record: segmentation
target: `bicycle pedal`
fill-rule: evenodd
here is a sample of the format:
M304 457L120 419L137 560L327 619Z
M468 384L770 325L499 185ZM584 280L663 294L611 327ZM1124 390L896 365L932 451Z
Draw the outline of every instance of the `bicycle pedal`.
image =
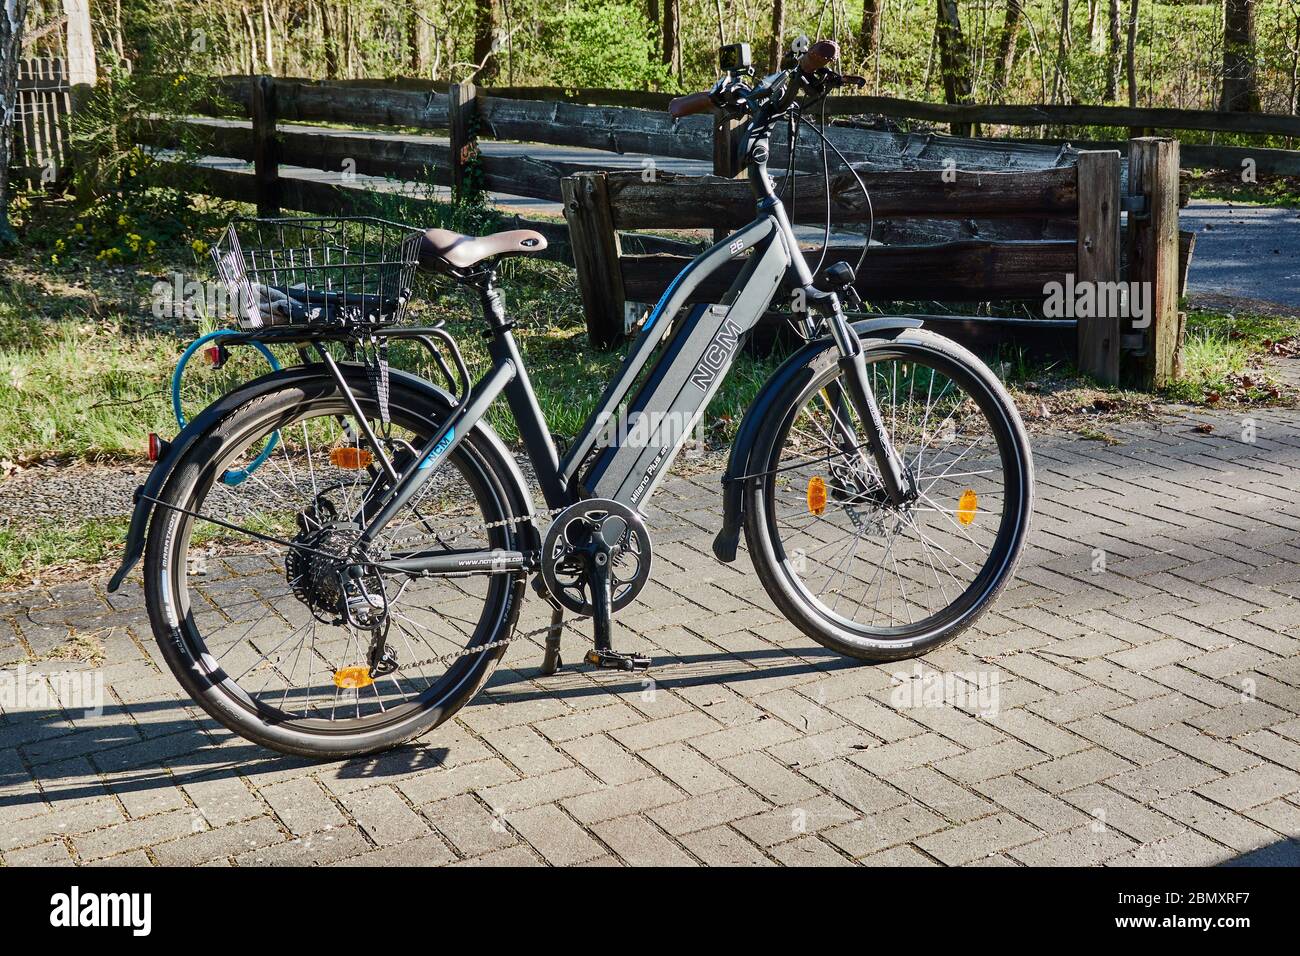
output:
M596 648L592 648L586 652L584 658L585 662L599 668L625 670L629 671L646 670L651 666L652 660L647 656L634 653L628 653Z

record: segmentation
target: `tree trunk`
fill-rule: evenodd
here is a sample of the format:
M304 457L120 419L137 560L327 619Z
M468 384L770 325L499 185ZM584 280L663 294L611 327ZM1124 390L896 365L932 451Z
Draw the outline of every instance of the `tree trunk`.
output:
M12 245L18 239L8 219L9 185L9 171L13 138L13 127L16 109L18 63L22 53L22 36L28 0L17 0L6 4L0 19L0 246Z
M859 36L859 45L864 65L876 54L879 47L882 15L881 0L864 0L863 14Z
M1255 0L1225 0L1224 11L1223 76L1220 110L1258 112L1260 107L1256 76Z
M272 21L269 0L262 0L262 18L264 38L264 58L266 66L266 72L273 75L275 71L274 60L274 50Z
M1290 49L1291 55L1289 112L1295 115L1300 104L1300 14L1295 19L1294 46Z
M494 13L493 0L475 0L475 27L472 60L479 67L472 79L479 84L487 83L498 73L498 66L492 52L494 33Z
M408 10L407 19L407 51L409 67L413 75L422 77L426 60L426 40L427 36L422 19L413 4Z
M1054 102L1064 102L1063 98L1068 94L1068 85L1066 79L1067 63L1071 44L1070 25L1070 0L1060 0L1060 15L1058 29L1058 44L1054 71L1053 90L1052 97Z
M351 7L344 7L344 22L345 26L344 37L345 44L344 49L344 64L345 78L354 78L357 74L357 24Z
M784 51L782 42L785 28L785 5L784 0L774 0L772 19L772 36L769 51L767 72L771 73L779 69L782 56Z
M945 94L945 101L951 104L972 102L971 60L962 29L956 0L937 0L936 34L939 52L939 59ZM969 136L971 132L970 124L955 123L951 125L953 135Z
M248 75L254 75L259 72L258 55L258 44L257 33L247 7L241 7L241 15L248 44Z
M650 27L649 35L652 41L651 48L651 63L656 59L656 52L653 42L658 36L661 20L661 14L658 0L647 0L646 7L646 17Z
M1136 55L1136 45L1139 16L1139 0L1130 0L1127 28L1126 67L1129 105L1134 108L1138 105Z
M125 51L122 6L121 0L115 0L115 15L113 34L113 38L114 50L117 56L119 63L125 59Z
M1120 0L1109 0L1108 13L1108 41L1105 70L1106 84L1103 98L1105 102L1113 102L1117 99L1120 74L1121 54L1121 29Z
M999 34L994 63L994 92L1000 97L1005 93L1014 61L1018 38L1024 14L1024 10L1020 0L1006 0L1003 25Z
M330 79L337 79L339 75L339 49L335 25L328 6L324 0L318 0L317 7L320 19L323 54L326 76Z
M668 67L670 72L679 72L678 29L678 0L663 0L662 39L662 63Z

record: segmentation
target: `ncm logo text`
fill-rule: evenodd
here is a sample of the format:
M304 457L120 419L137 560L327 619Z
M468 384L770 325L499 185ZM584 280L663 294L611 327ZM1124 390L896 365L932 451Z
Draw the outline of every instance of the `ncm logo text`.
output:
M741 331L739 326L728 317L723 322L718 332L706 350L690 378L690 382L702 390L707 392L722 371L726 369L737 348Z

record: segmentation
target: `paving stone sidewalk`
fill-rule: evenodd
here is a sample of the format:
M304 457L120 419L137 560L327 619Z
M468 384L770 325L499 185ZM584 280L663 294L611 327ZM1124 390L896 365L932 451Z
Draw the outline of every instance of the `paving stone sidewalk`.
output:
M489 688L453 721L414 745L370 759L323 765L278 757L228 734L181 696L151 640L138 586L108 597L101 581L0 596L0 666L47 655L75 633L95 632L105 646L103 713L86 718L73 701L23 711L6 700L0 720L0 850L4 864L213 864L809 865L1294 864L1300 861L1300 426L1293 411L1261 411L1242 416L1208 414L1112 429L1119 445L1060 436L1035 439L1039 500L1035 529L1017 581L971 632L920 662L925 673L997 681L997 713L981 717L976 706L906 706L893 675L913 676L913 662L872 667L841 659L810 642L777 615L743 553L734 566L716 564L708 548L718 520L717 475L670 479L648 517L656 545L656 580L618 621L622 645L650 649L658 663L649 678L573 669L541 679L538 645L513 645ZM539 627L545 608L533 599L521 626ZM566 658L579 659L584 633L566 634ZM67 672L69 664L49 659L35 669Z

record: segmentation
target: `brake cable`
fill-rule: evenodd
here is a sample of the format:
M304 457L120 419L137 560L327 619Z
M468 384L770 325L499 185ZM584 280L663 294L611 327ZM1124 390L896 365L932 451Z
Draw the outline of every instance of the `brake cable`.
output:
M855 180L867 203L868 215L868 231L855 270L855 275L860 271L865 259L874 231L874 210L869 191L860 175L840 149L814 124L800 116L799 121L813 130L823 142L823 152L827 147L836 154L838 158ZM829 179L827 178L826 188L828 197L828 218L829 216Z
M807 126L821 139L825 207L826 213L823 234L823 242L817 265L812 271L814 278L824 265L829 245L832 220L832 207L827 150L833 151L842 164L853 177L867 204L868 218L868 229L854 272L855 276L860 273L874 234L874 209L869 192L861 176L843 153L823 132L827 119L827 93L823 93L818 104L821 109L821 127L806 118L796 100L789 118L787 139L788 151L786 175L778 199L784 199L787 187L790 191L790 218L793 224L796 218L796 206L797 188L795 184L795 162L797 150L799 124Z
M830 241L832 213L826 138L822 136L822 145L821 152L825 207L825 222L822 247L816 267L812 271L814 277L818 274L824 264ZM821 100L821 124L824 128L826 120L826 102L827 98L824 94ZM802 119L801 113L797 119Z

